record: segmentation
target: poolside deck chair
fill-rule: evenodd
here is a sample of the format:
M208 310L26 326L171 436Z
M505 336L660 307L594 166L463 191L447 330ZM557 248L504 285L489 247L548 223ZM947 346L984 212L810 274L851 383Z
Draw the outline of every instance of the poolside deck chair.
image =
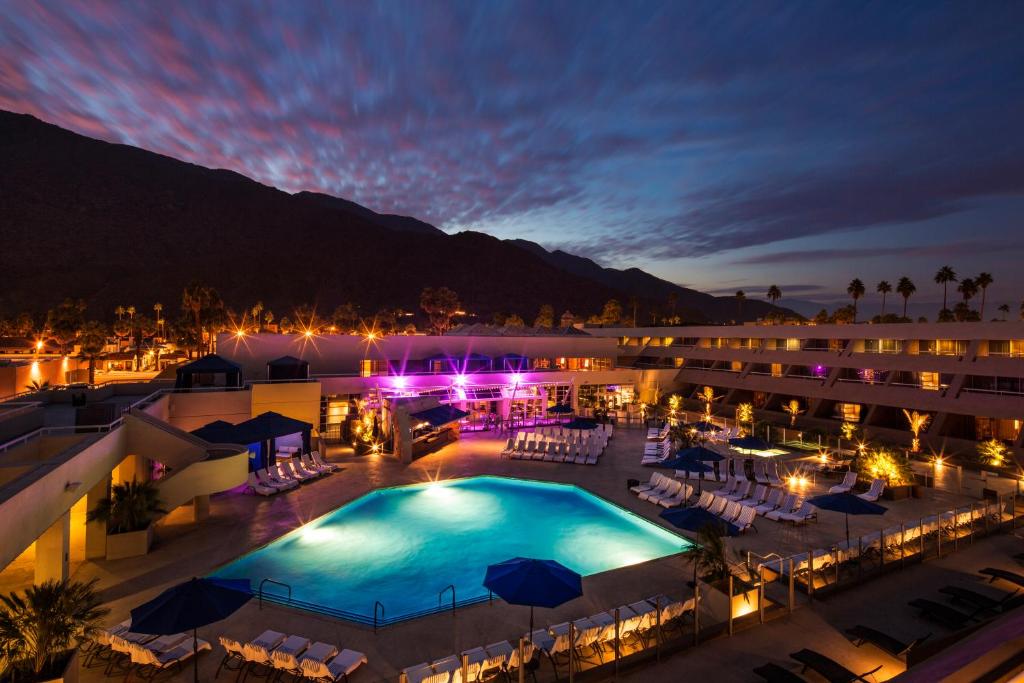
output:
M687 484L683 484L677 492L676 494L670 497L663 497L658 500L658 504L663 507L668 508L677 507L681 505L692 496L694 490L693 487Z
M722 497L730 501L738 501L747 497L750 492L753 485L751 481L743 481L735 492L725 494L721 494Z
M403 669L402 673L405 677L408 683L449 683L451 673L446 671L439 673L435 673L429 663L424 662Z
M755 510L753 507L743 506L739 515L733 522L739 529L740 533L744 533L751 528L757 531L756 526L754 525L757 515Z
M648 495L647 499L642 497L648 494L642 494L641 498L653 503L658 504L663 500L667 500L672 498L682 491L684 483L673 479L665 492L659 495L653 496Z
M740 504L746 506L755 507L765 501L768 495L768 486L763 484L755 487L754 492L748 496L739 500Z
M218 640L225 651L225 654L217 668L214 678L217 678L223 669L240 673L247 663L243 652L243 644L236 640L221 635Z
M875 673L884 666L880 665L871 670L861 674L856 674L832 659L816 651L805 648L795 653L791 653L790 657L803 665L802 671L812 670L819 674L831 683L851 683L855 681L867 681L865 677Z
M695 507L706 509L711 505L714 500L714 496L711 492L707 491L702 491L698 500Z
M323 459L318 450L313 450L310 454L312 461L321 467L333 471L337 471L340 467Z
M997 578L1024 588L1024 576L1010 571L1001 569L988 567L979 571L980 574L990 577L989 583L994 582Z
M518 680L517 672L521 666L519 655L518 643L514 645L507 640L487 645L485 649L490 657L504 656L503 672L508 680ZM530 641L524 642L522 661L525 665L524 673L529 673L532 679L536 683L536 673L535 646Z
M979 610L995 612L1001 611L1008 604L1013 604L1013 599L1020 593L1019 589L1005 595L1001 598L994 598L969 589L953 586L945 586L938 591L950 597L952 601L962 603Z
M312 472L305 469L297 456L293 456L288 462L291 468L300 479L304 478L308 480L314 479L320 476L320 472Z
M756 483L767 485L769 482L766 470L766 464L762 461L755 461L753 470Z
M723 511L718 516L725 521L731 523L737 518L743 509L743 507L737 501L728 501Z
M857 480L857 471L852 471L846 473L842 482L829 488L829 494L840 493L846 493L851 491Z
M655 472L651 474L648 482L631 487L630 491L636 494L656 488L658 483L664 475L658 472Z
M778 462L773 460L767 469L767 476L769 484L774 487L780 487L783 483L779 475L778 468L779 467Z
M782 489L772 489L764 503L754 506L755 513L759 515L764 515L773 510L774 510L781 504L785 494Z
M288 482L297 486L303 481L293 472L286 461L281 461L273 465L268 467L268 473L270 473L272 478L284 482Z
M779 521L790 522L797 525L806 523L817 518L817 508L805 500L801 505L799 509L794 512L780 514L776 519Z
M782 501L776 509L764 513L764 516L768 519L778 521L779 517L783 514L789 513L793 511L797 505L798 495L789 493L791 494L786 494Z
M133 669L129 672L142 678L151 680L164 671L173 670L180 670L183 663L200 652L211 650L212 647L209 642L198 639L193 650L193 640L183 635L183 643L172 649L161 652L139 644L131 643L129 647Z
M767 683L806 683L806 679L795 673L777 664L769 662L753 669L753 672L759 676Z
M335 683L339 681L347 681L349 676L362 665L366 664L368 660L365 654L353 650L345 649L331 658L329 662L325 662L310 658L305 658L300 661L301 673L305 678L322 683ZM334 649L337 653L337 648L330 646ZM321 642L317 645L326 645Z
M716 495L708 509L708 510L712 515L720 516L730 501Z
M304 453L299 456L301 464L307 471L316 473L322 475L333 473L334 468L323 467L314 462L309 454Z
M880 479L874 479L868 491L857 496L869 502L876 502L884 490L885 484L884 480Z
M885 633L864 625L858 625L845 630L854 645L859 648L865 643L869 643L897 659L905 658L912 649L930 637L931 633L907 643L901 641Z
M255 472L249 472L247 480L247 487L255 493L264 496L268 496L276 494L279 490L270 486L266 486L260 483Z
M272 469L267 468L255 471L258 480L262 485L280 490L288 490L298 486L298 482L291 480L283 480L277 473L276 468Z
M908 605L920 610L922 617L936 622L953 630L958 630L972 620L972 616L931 600L919 598L908 602Z
M642 492L637 496L642 500L651 500L652 498L656 499L663 495L672 487L676 480L666 477L664 477L655 489L648 491Z

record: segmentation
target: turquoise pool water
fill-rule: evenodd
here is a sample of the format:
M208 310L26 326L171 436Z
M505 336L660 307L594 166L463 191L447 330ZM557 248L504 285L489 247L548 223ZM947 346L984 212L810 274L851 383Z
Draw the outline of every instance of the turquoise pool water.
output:
M385 624L438 610L439 592L454 584L458 603L465 604L488 597L482 583L487 566L516 556L554 559L585 576L677 553L691 545L686 539L576 487L552 483L484 476L378 490L362 497L216 570L214 576L251 579L255 591L265 577L291 586L294 605L362 622L372 621L377 600L384 606ZM267 583L263 593L283 597L286 589ZM449 590L443 604L452 605Z

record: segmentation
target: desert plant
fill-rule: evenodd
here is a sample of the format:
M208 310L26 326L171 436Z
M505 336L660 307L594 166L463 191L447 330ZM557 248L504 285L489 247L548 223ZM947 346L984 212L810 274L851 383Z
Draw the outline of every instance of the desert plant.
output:
M60 656L77 647L83 640L92 636L99 629L101 620L110 611L100 607L101 602L95 591L96 578L85 583L65 580L50 580L27 589L20 595L16 592L0 596L0 656L7 671L16 675L25 674L35 681L44 676L50 679L49 668L54 668Z
M913 435L911 451L917 453L920 449L920 442L919 437L920 433L927 425L930 419L930 415L926 413L923 414L916 411L909 411L903 408L903 412L908 421L909 428Z
M796 399L791 399L788 403L783 406L783 410L790 415L790 427L796 426L795 425L797 417L805 411L801 407L800 402Z
M854 465L859 474L863 479L870 480L877 478L883 479L889 487L913 483L913 472L909 459L898 451L880 447L875 449L866 449L857 456Z
M162 509L157 486L151 481L133 481L112 485L110 497L100 500L95 508L87 514L87 521L91 522L98 521L106 523L110 535L144 530L157 515L166 514L167 510Z
M1009 450L1005 444L996 438L992 438L978 444L977 448L980 458L984 464L999 467L1004 465L1008 456Z
M730 573L730 564L727 547L717 525L709 524L701 528L698 534L697 543L687 553L694 569L694 581L699 578L707 583L726 578Z

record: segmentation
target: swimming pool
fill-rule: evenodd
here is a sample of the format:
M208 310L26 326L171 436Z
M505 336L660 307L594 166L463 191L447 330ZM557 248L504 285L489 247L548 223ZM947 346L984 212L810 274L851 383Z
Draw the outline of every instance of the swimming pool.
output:
M488 598L482 583L487 566L517 556L556 560L584 576L678 553L690 545L686 539L574 486L489 476L484 476L376 490L214 571L216 577L251 579L255 591L265 577L292 587L291 605L365 623L373 622L375 602L382 603L386 617L377 623L391 623L439 610L439 592L453 584L459 605ZM268 582L263 594L283 602L286 590ZM451 590L444 595L444 606L451 607Z

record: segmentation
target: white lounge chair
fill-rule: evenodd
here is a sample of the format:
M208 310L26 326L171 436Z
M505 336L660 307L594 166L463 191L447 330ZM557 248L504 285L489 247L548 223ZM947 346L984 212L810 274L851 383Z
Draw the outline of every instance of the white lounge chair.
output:
M702 508L706 510L711 507L711 503L715 502L715 495L709 491L700 491L700 498L697 499L697 507Z
M762 503L766 498L768 494L768 489L766 485L759 485L755 487L754 492L747 497L737 500L741 505L754 507Z
M793 511L797 504L797 494L786 494L785 498L781 502L778 507L770 511L765 512L764 515L767 519L778 521L781 515L789 513Z
M339 681L347 681L349 676L362 665L366 664L368 660L365 654L353 650L345 649L335 656L327 663L313 659L302 659L300 663L301 672L304 677L320 683L335 683Z
M300 462L298 456L293 456L289 462L291 468L298 478L308 480L316 478L319 476L319 472L311 472L305 469Z
M312 460L309 454L303 453L298 457L303 468L308 472L319 475L330 474L333 470L319 466Z
M845 474L842 482L829 488L828 494L845 493L851 491L857 480L857 473L854 471L850 471Z
M272 469L264 469L256 471L257 479L265 486L281 490L287 490L298 486L298 482L291 480L284 480L278 475L276 467Z
M682 490L684 486L683 482L673 479L667 490L662 494L655 496L650 496L645 499L648 501L657 504L662 500L666 500L672 498Z
M322 468L326 468L330 471L335 471L339 469L338 465L328 462L322 458L318 450L313 450L310 455L312 461Z
M757 514L755 508L751 507L743 507L738 517L733 522L739 529L740 533L743 533L751 528L755 528L754 524Z
M247 486L255 493L264 496L268 496L276 494L279 489L268 486L266 486L260 483L255 472L249 472L247 480Z
M687 484L683 484L678 492L673 496L666 498L662 498L658 500L658 504L663 507L668 508L677 507L683 504L693 493L693 487Z
M738 501L747 497L750 492L753 485L751 481L743 481L735 492L725 494L721 496L730 501Z
M857 496L862 499L870 502L874 502L878 500L884 490L885 484L884 480L880 479L874 479L868 491Z
M707 511L716 516L721 515L724 511L729 502L727 499L716 496L715 495L712 502Z
M776 487L782 486L783 482L779 476L778 469L778 462L773 460L769 465L766 471L769 485Z
M673 479L665 477L659 483L658 487L650 491L642 492L639 495L639 499L647 501L656 500L669 491L669 489L677 482Z
M766 464L762 461L755 461L753 470L755 481L760 484L768 484L769 482L766 470Z
M801 524L817 518L816 509L810 502L804 501L801 506L797 511L790 513L783 513L778 516L779 521L791 522L795 524Z
M160 652L145 646L134 643L128 644L130 659L134 670L139 670L143 677L154 678L158 673L173 669L180 669L183 662L200 652L212 649L210 643L200 639L195 642L195 651L193 647L194 643L191 638L183 638L182 643L172 649Z
M785 494L783 490L775 488L777 489L772 489L764 503L754 506L755 514L763 515L777 508L781 503Z
M656 489L660 483L665 477L664 475L658 472L653 472L650 477L648 482L646 483L639 484L630 488L631 493L638 494Z
M721 519L727 522L733 522L740 514L744 508L737 501L729 501L726 505L724 510L718 515Z

